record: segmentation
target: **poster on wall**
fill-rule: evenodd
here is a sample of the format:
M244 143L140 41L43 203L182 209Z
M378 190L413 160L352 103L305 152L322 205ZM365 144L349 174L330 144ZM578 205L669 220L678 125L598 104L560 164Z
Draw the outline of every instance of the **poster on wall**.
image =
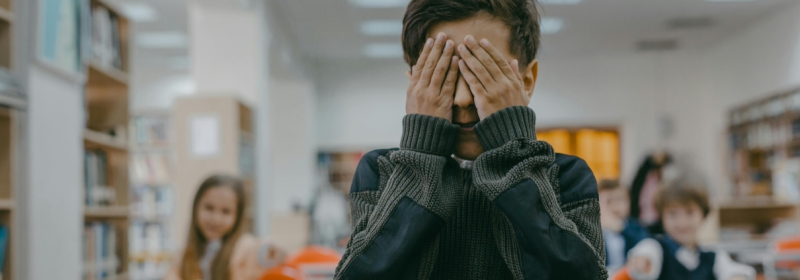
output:
M83 73L83 58L86 51L91 29L91 17L89 0L42 0L40 5L39 22L39 46L38 55L39 59L72 73Z

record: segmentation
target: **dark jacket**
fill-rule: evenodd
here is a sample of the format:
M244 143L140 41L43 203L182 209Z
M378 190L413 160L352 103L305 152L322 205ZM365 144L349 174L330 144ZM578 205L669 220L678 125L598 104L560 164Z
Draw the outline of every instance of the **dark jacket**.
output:
M535 140L535 115L529 107L511 107L493 114L475 126L475 130L486 151L467 169L450 156L459 128L444 119L419 115L408 115L403 119L404 130L400 149L372 151L363 157L358 167L351 190L353 232L346 251L336 271L336 279L607 279L607 273L604 266L605 252L599 218L599 207L596 180L585 162L577 157L555 154L549 144Z

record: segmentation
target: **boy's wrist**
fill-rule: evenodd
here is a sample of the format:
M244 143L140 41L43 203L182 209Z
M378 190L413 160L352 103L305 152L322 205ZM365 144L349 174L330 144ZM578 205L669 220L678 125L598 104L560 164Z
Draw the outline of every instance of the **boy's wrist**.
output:
M458 135L459 127L447 120L442 118L425 115L415 114L408 114L403 119L403 132L401 140L400 148L406 150L411 150L430 154L434 154L444 156L451 156Z
M506 144L511 141L524 138L536 140L535 127L535 123L536 117L534 112L531 108L524 106L513 106L501 110L494 113L479 122L474 128L479 140L486 151L492 150Z

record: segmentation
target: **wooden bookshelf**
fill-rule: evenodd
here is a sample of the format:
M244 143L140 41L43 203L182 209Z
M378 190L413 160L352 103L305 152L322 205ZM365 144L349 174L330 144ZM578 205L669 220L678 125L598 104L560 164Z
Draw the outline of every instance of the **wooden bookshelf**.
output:
M14 222L14 213L16 202L14 194L16 155L16 150L15 148L18 137L15 127L17 124L15 117L15 111L8 108L0 107L0 225L6 226L9 236L5 244L6 248L5 252L0 252L5 256L2 264L2 277L5 279L13 279L14 268L13 257L14 247L13 236L15 223Z
M751 102L732 109L729 114L729 136L730 162L728 168L733 184L718 207L720 232L727 230L734 232L733 236L750 234L750 239L757 240L763 238L777 223L795 221L800 228L800 201L790 199L787 193L793 191L782 187L781 178L772 178L777 174L787 171L800 173L800 163L794 170L783 166L800 158L800 90L791 90Z
M94 55L104 53L96 49L88 61L86 70L85 103L87 119L83 134L83 140L85 152L84 188L86 195L84 199L84 242L94 242L94 244L84 243L84 278L94 278L87 274L104 267L97 255L88 249L97 250L98 246L113 254L117 261L114 267L105 267L107 272L114 276L110 279L129 279L129 252L128 239L130 223L130 196L128 123L129 89L128 58L129 26L127 20L111 2L100 0L90 0L93 24L102 24L104 19L96 18L98 9L105 9L108 14L107 21L111 23L110 29L114 34L110 36L113 40L118 38L119 42L104 46L116 48L112 53L119 55L110 58ZM114 236L115 244L98 242L98 234L105 236Z

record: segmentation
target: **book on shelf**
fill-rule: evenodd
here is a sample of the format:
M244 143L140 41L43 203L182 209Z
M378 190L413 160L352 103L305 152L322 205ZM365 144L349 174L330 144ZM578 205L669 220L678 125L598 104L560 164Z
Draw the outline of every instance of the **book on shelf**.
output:
M155 185L168 185L170 181L170 167L168 155L163 154L135 154L131 160L132 177L133 182L142 184Z
M137 186L132 189L133 197L131 201L131 210L134 217L148 220L153 220L162 219L170 216L174 210L174 198L173 189L170 187L157 187Z
M85 201L85 206L104 206L111 205L115 202L116 194L116 190L113 188L106 185L108 181L106 169L108 162L106 153L100 150L85 150L84 159L84 179Z
M131 256L135 256L132 261L136 262L157 260L162 259L162 255L172 250L170 240L170 224L165 224L139 221L135 221L131 223L129 230L129 247Z
M8 229L5 225L0 225L0 279L2 279L2 275L5 270L4 265L3 265L5 261L7 249L8 247L8 240L9 234Z
M92 51L93 59L97 61L104 66L111 66L122 70L121 45L119 33L119 25L117 16L110 12L104 6L97 6L93 8L92 17Z
M27 97L22 89L18 79L10 70L0 67L0 95L11 97L17 99L26 99Z
M84 241L83 255L84 261L83 280L103 280L113 278L117 273L120 263L117 253L117 230L113 224L109 223L94 222L85 224L83 237Z
M165 117L160 117L140 116L134 118L133 125L135 129L136 140L136 145L148 147L166 147L169 143L169 119Z

